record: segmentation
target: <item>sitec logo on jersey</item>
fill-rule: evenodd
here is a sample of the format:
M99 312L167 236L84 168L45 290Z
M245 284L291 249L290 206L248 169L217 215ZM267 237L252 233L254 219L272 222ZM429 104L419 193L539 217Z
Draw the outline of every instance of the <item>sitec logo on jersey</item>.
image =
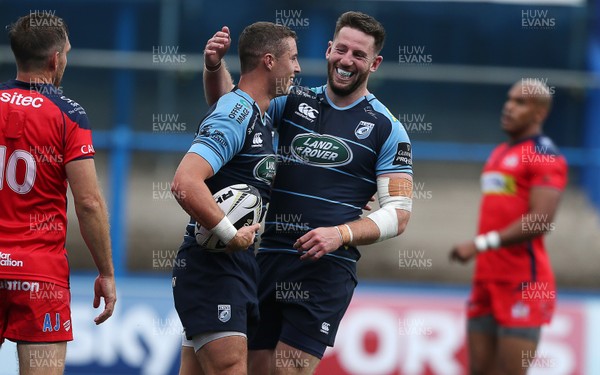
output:
M347 164L352 160L353 156L351 149L344 141L335 137L327 135L303 133L295 136L292 142L292 146L291 151L295 158L309 164L319 166L341 166Z
M298 108L299 109L295 111L296 114L312 123L316 118L319 112L306 103L301 103Z
M3 92L0 96L0 101L7 103L25 107L30 106L36 108L40 108L44 101L42 97L37 97L25 96L16 92L12 94L8 92Z

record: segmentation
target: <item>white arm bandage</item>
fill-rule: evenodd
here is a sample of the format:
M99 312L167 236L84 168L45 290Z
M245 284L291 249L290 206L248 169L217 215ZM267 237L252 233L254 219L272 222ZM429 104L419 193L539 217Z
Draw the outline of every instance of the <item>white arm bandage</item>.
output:
M481 252L491 249L499 249L501 241L499 233L496 231L490 231L490 232L476 236L474 240L476 249Z
M367 216L370 219L377 225L380 231L380 235L377 242L392 238L398 235L398 219L396 209L401 209L410 212L412 208L412 182L406 178L391 179L388 177L381 177L377 179L378 202L381 208Z
M226 245L230 240L234 238L237 233L237 229L235 227L227 217L228 216L224 216L222 220L214 227L210 231L214 234Z

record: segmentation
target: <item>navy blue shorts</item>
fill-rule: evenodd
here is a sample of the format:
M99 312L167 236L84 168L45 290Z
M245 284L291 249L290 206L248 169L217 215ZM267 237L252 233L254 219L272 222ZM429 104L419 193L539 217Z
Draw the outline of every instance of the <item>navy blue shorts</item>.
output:
M261 320L256 334L249 342L249 350L275 349L278 340L321 359L327 346L333 346L338 328L350 302L356 285L356 278L344 267L326 258L315 261L304 261L299 259L299 255L282 253L260 253L256 257L260 268L259 295Z
M249 338L258 325L259 314L257 294L258 268L253 252L247 251L236 252L232 255L205 251L198 246L193 246L178 250L176 266L173 270L173 291L175 307L189 340L196 335L208 332L235 331L245 333Z

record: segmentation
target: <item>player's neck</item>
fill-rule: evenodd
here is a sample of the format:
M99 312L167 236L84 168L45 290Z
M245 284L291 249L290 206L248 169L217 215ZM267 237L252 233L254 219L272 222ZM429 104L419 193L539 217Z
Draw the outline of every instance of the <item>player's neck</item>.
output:
M341 96L334 93L329 84L328 84L326 88L326 93L328 98L335 106L340 107L345 107L350 105L355 102L360 98L368 95L370 93L367 89L366 85L359 88L353 92L349 95L345 96Z
M515 143L525 139L531 138L542 134L541 127L542 126L533 126L528 129L522 132L511 134L509 134L510 143Z
M264 116L264 114L267 110L269 106L270 102L272 98L269 92L268 82L264 78L262 79L258 76L250 74L246 74L241 76L239 81L238 86L241 90L247 93L257 104L261 112L261 115Z
M39 84L42 83L49 84L53 84L53 79L50 73L40 72L24 72L18 71L17 74L16 80L24 82L35 83Z

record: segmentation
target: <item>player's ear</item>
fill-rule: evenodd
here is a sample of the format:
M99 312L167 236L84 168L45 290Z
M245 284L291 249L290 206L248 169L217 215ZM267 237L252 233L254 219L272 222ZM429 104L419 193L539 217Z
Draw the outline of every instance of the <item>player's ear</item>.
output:
M275 62L275 58L273 54L268 53L263 56L263 63L267 69L267 70L271 71L273 69Z
M49 70L53 72L57 70L58 68L59 60L59 56L60 52L57 51L48 58L48 62L47 66Z
M383 61L383 57L380 55L378 55L374 60L372 64L371 65L370 70L371 72L375 72Z
M328 47L326 51L326 58L328 59L331 52L331 50L333 42L331 41L328 42Z

